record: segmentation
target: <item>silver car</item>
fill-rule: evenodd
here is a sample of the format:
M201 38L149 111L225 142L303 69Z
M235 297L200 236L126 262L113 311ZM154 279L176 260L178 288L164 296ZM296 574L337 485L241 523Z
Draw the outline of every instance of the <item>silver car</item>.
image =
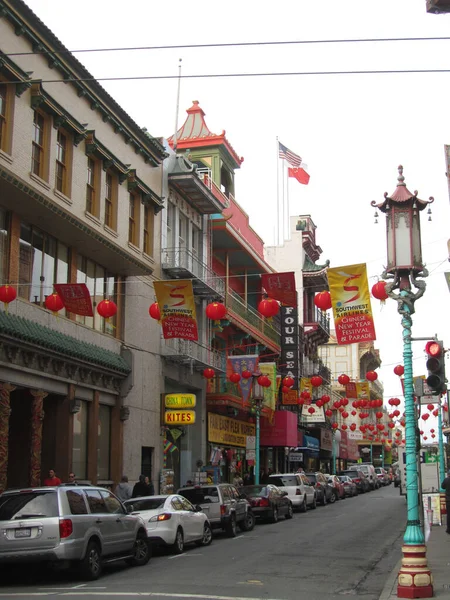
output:
M72 486L44 487L5 491L0 497L0 564L15 563L43 562L52 564L77 565L84 579L93 580L99 578L103 563L124 560L131 565L141 566L148 563L151 551L144 522L140 517L128 514L121 502L108 490L98 487L77 485Z

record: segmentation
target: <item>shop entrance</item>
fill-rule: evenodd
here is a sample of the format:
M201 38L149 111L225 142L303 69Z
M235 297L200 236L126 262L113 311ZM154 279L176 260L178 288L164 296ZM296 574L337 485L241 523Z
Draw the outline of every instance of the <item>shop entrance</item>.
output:
M11 411L9 422L8 457L7 484L8 488L27 486L29 479L29 463L30 453L31 431L30 425L31 421L31 410L32 398L28 390L21 389L17 389L10 393L10 403Z

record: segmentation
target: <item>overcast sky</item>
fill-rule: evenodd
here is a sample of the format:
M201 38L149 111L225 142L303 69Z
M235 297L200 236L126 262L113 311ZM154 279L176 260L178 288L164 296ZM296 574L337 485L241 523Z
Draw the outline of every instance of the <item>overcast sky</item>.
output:
M185 121L185 110L198 100L211 130L219 134L223 129L236 152L245 159L236 178L236 198L250 216L251 224L269 245L273 244L276 204L277 138L307 162L311 177L308 187L290 181L290 214L310 214L317 226L317 240L332 267L367 262L370 288L382 271L386 255L384 216L375 227L371 200L382 201L384 192L392 193L396 187L398 165L403 164L406 183L410 191L418 190L421 198L435 197L431 223L422 212L423 257L430 270L425 297L417 302L412 336L426 337L438 334L450 348L450 326L447 312L450 296L443 274L448 266L449 201L443 145L450 142L448 105L450 73L420 74L308 75L183 79L181 86L179 125ZM196 4L174 0L168 3L139 0L81 0L71 3L58 0L28 0L28 4L70 50L79 49L193 44L377 38L433 37L449 35L450 15L427 15L425 0L302 0L274 2L246 0ZM80 53L75 56L97 77L178 75L178 58L182 58L182 75L330 71L445 69L449 67L450 41L417 41L411 42L328 43L93 53ZM170 137L175 126L176 80L102 82L106 89L141 126L146 126L152 135ZM401 395L400 384L391 369L403 360L400 318L393 300L383 307L373 299L378 342L383 365L380 371L387 398ZM425 374L424 342L414 342L414 374Z

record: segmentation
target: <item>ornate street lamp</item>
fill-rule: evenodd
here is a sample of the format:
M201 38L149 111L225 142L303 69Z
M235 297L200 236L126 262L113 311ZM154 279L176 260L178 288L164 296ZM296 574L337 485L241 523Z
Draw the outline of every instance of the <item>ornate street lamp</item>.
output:
M262 374L258 372L253 374L252 376L251 405L254 411L256 419L255 453L255 466L254 481L257 486L260 482L260 419L262 407L264 399L264 391L263 386L259 383L258 379Z
M417 468L416 439L416 416L415 412L411 338L412 316L415 312L414 303L425 293L426 283L421 279L429 275L422 262L420 226L420 212L429 204L435 200L431 197L428 201L417 199L417 191L411 193L404 182L403 167L399 166L398 186L390 197L385 193L383 202L378 204L374 201L370 204L386 214L387 236L387 266L382 276L387 282L385 289L389 297L396 301L402 320L405 412L407 514L407 524L402 547L403 556L402 565L398 577L397 595L401 598L432 598L433 590L431 573L427 565L425 539L420 524L418 500L419 496Z
M331 474L335 475L336 473L336 469L337 453L338 449L341 439L341 433L339 429L334 429L333 427L332 432L332 459Z

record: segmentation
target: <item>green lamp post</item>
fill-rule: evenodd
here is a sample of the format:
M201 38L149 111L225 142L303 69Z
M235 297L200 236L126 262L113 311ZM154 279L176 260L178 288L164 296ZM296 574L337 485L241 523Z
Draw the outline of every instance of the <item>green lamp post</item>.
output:
M371 204L386 215L387 235L387 266L382 276L387 282L385 287L388 297L396 301L402 325L404 378L406 463L407 511L407 520L402 549L403 557L398 579L397 594L399 598L433 598L432 576L427 564L425 538L420 524L419 507L416 438L416 411L414 401L414 393L411 338L412 316L415 311L415 302L425 293L426 283L421 279L429 275L422 262L420 223L420 211L424 210L434 199L426 201L418 199L416 190L413 194L407 189L403 175L403 166L398 166L398 183L393 195L384 194L384 201L378 204L373 200Z

